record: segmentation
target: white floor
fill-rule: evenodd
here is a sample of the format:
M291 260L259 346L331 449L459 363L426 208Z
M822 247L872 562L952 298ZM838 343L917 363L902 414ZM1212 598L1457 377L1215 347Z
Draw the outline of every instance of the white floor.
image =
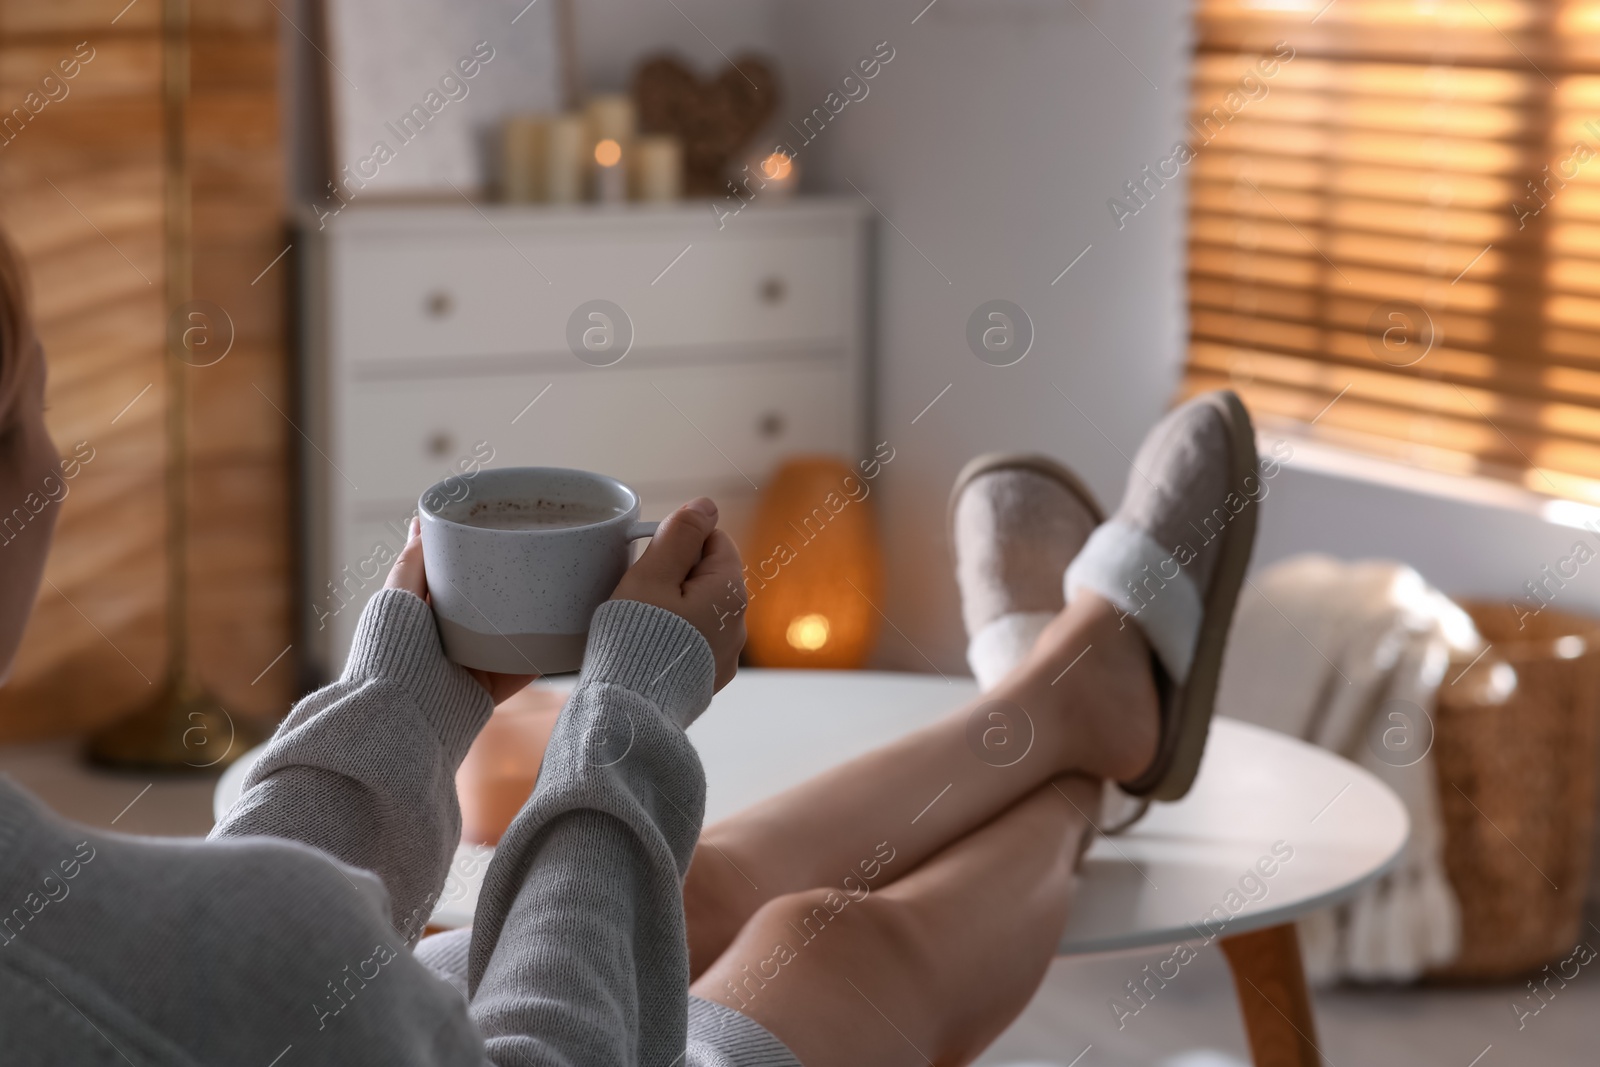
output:
M1600 1061L1600 960L1584 969L1519 1031L1511 1004L1528 991L1519 985L1472 987L1337 989L1317 994L1318 1045L1329 1067L1499 1067L1575 1065ZM1154 955L1139 954L1056 961L1035 1001L980 1062L985 1067L1247 1067L1249 1059L1229 973L1220 952L1207 951L1120 1030L1108 1002ZM1590 943L1600 949L1600 935L1591 930Z
M58 814L87 825L130 834L204 836L212 828L211 799L217 775L171 778L159 778L142 772L114 773L86 768L78 755L82 742L74 739L56 739L28 744L0 746L0 771L40 798Z
M1600 1062L1600 962L1588 966L1519 1032L1512 1007L1527 991L1516 983L1488 987L1340 989L1317 994L1318 1042L1328 1067L1553 1067ZM983 1067L1249 1067L1245 1040L1226 963L1218 951L1206 950L1120 1031L1109 1002L1142 967L1171 951L1057 960L1034 1002L980 1062ZM177 780L90 772L76 759L76 743L61 740L0 748L0 773L8 773L64 815L89 824L129 833L202 835L209 830L212 778ZM1589 943L1600 949L1600 930L1590 930Z

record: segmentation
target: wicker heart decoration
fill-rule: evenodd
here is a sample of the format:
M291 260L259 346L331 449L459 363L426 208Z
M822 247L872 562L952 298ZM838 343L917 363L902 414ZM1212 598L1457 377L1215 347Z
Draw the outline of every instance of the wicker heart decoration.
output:
M693 70L671 56L657 56L642 62L635 75L632 90L642 132L678 136L684 147L686 190L690 196L715 196L726 192L727 164L744 149L778 106L778 81L770 65L759 57L743 54L712 80L704 83Z

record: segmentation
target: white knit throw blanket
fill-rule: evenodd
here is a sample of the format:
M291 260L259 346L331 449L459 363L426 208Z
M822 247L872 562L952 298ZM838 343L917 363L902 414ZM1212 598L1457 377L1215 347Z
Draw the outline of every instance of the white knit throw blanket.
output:
M1217 712L1291 734L1346 756L1390 785L1404 801L1411 817L1412 835L1395 868L1353 901L1308 917L1299 924L1308 977L1319 984L1343 978L1372 981L1407 981L1455 958L1460 944L1460 909L1441 862L1444 841L1432 755L1421 755L1404 731L1430 730L1418 711L1431 717L1452 651L1475 654L1482 644L1468 616L1407 566L1386 562L1347 563L1319 555L1301 555L1271 566L1242 591L1220 685Z

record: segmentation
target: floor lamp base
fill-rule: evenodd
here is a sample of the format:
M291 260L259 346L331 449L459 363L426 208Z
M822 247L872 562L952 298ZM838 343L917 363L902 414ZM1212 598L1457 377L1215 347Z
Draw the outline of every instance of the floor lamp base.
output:
M230 714L215 697L197 686L167 684L156 699L138 711L91 734L84 752L90 763L119 770L137 770L174 775L217 773L271 734L270 728L250 719Z

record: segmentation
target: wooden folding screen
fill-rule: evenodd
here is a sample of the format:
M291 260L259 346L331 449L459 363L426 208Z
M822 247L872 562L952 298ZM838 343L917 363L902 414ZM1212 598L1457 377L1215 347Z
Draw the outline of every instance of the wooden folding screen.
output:
M186 475L190 489L188 633L191 662L228 709L246 714L280 713L292 690L292 654L260 674L290 642L290 437L284 306L290 256L267 269L286 244L278 115L278 11L261 0L56 0L0 0L0 220L24 254L49 365L48 424L61 452L91 454L61 502L55 547L14 675L0 692L0 740L79 731L121 716L155 696L168 669L167 476L171 372L167 327L184 294L224 307L237 335L228 356L210 367L183 367L191 395ZM189 262L189 286L170 273Z

